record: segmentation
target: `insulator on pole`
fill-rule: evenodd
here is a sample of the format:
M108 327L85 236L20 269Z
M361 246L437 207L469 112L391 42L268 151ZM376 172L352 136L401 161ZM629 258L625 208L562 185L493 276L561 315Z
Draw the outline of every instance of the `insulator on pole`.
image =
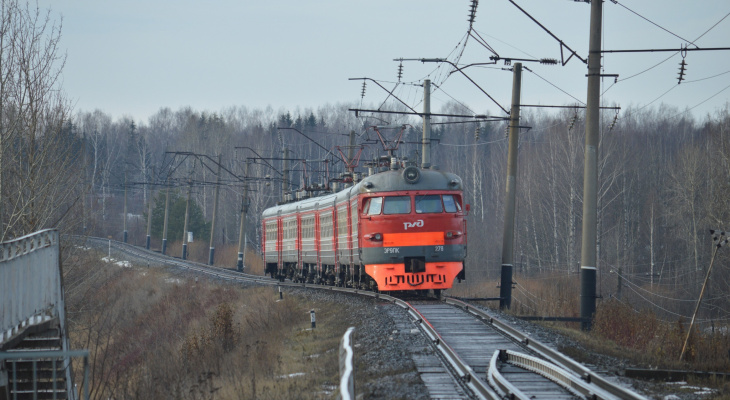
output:
M547 65L556 65L558 64L558 60L557 59L547 58L542 58L544 59L540 59L540 64Z
M470 29L475 20L476 11L478 4L478 0L472 0L470 6L468 20L470 24Z
M570 132L573 128L578 118L578 116L577 109L571 119L569 126L569 130Z
M683 58L680 63L679 73L678 80L678 84L681 84L681 80L682 82L685 78L684 77L686 71L686 67L688 64L686 63L684 58Z
M363 81L361 92L361 98L364 98L366 90L366 81Z
M475 134L475 141L478 141L480 137L480 132L481 128L479 124L476 125Z
M401 82L402 77L403 73L403 69L402 58L398 67L398 71L397 76L398 78L398 82Z
M617 122L618 118L618 111L617 111L611 124L609 127L609 131L611 131L615 126Z

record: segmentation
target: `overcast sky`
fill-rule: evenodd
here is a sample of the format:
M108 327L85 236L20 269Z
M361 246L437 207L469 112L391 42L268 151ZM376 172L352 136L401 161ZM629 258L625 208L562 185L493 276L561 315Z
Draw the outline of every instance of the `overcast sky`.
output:
M188 0L62 1L40 0L41 7L50 8L55 18L63 16L62 46L67 53L63 87L77 110L101 109L116 118L126 115L145 121L160 108L190 106L199 111L217 111L234 105L252 108L303 109L342 102L361 102L379 105L388 94L370 82L361 100L361 83L347 78L367 77L379 80L390 90L398 79L395 58L454 57L467 32L470 0L281 0L277 1L227 0L196 1ZM603 101L624 107L667 104L692 111L699 119L727 104L730 94L730 51L688 51L686 81L676 84L681 54L664 52L605 55L604 74L619 74L618 83L605 77ZM603 49L652 49L677 48L698 38L730 12L728 0L624 0L604 2ZM561 58L560 44L507 0L480 1L473 29L503 58ZM523 73L522 104L573 104L586 98L586 65L574 56L564 67L525 63L534 73ZM587 55L590 4L570 0L514 0L584 59ZM497 106L459 73L447 77L437 65L405 61L402 81L416 83L428 77L441 86L432 97L432 112L453 98L477 113L503 115ZM504 107L509 108L512 78L502 62L493 66L467 68L465 72ZM694 43L700 47L730 47L730 16ZM462 63L487 62L492 53L471 37L463 50ZM416 85L400 85L395 93L408 103L418 108L422 93ZM631 77L658 64L654 69Z

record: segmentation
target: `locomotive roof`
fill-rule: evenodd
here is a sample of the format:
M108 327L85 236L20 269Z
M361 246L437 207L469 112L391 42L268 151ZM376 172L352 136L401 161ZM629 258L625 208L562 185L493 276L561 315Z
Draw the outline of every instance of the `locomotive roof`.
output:
M292 213L297 211L304 212L328 207L341 202L357 194L402 191L451 190L462 190L463 186L461 178L456 174L435 170L426 170L415 167L408 167L404 169L384 171L364 178L355 185L335 193L271 207L265 210L262 215L265 218L274 216L280 213L283 215Z

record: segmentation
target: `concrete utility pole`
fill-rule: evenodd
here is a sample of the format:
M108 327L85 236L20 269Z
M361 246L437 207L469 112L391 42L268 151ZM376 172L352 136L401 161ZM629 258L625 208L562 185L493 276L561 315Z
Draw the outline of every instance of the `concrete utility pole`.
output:
M125 167L124 184L124 194L123 217L123 243L127 243L128 236L127 223L127 215L128 211L127 206L127 172Z
M289 190L289 149L286 147L284 147L283 152L283 166L282 195L282 201L286 202L286 195Z
M348 172L352 175L354 180L354 171L355 167L354 162L355 155L356 135L355 131L351 130L349 134L349 141L347 159L348 168Z
M189 212L191 195L192 187L192 170L190 176L189 180L187 198L186 205L184 221L183 237L182 252L182 259L185 260L187 259L188 234L188 230Z
M423 121L422 146L422 163L421 167L424 169L430 168L431 164L431 149L430 145L431 139L431 115L430 104L431 80L425 79L423 85L424 91L423 114L424 112Z
M244 174L244 184L241 208L241 219L239 233L238 255L237 268L238 272L243 272L244 268L245 248L246 241L245 238L246 217L248 208L248 187L247 178L249 174L249 169L250 163L247 159Z
M153 201L153 197L151 192L148 201L148 218L147 225L146 244L145 248L149 251L151 244L151 231L152 223Z
M168 178L165 182L166 188L166 192L165 207L163 227L163 236L162 243L161 252L164 256L166 254L167 242L168 223L169 213L170 188Z
M509 309L511 305L513 265L515 210L517 182L517 166L519 133L521 82L522 64L518 62L513 65L513 79L512 100L509 125L507 172L505 206L505 214L503 236L502 259L500 291L500 309Z
M219 195L221 175L221 164L222 158L219 153L218 160L217 179L216 184L214 200L214 206L211 225L210 240L209 265L213 265L214 261L214 242L215 228L216 218L219 201Z
M602 1L592 1L591 4L587 94L586 113L586 128L584 158L584 183L581 264L581 282L580 307L582 322L581 326L583 330L591 330L596 307L597 245L597 193L600 114L600 80L601 58Z

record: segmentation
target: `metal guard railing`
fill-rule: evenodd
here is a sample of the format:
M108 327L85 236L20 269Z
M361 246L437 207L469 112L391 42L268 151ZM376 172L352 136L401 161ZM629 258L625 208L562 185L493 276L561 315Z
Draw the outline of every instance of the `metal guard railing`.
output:
M59 235L56 230L48 229L0 244L0 345L28 327L57 317L62 321L64 316L63 297L61 286L61 275L59 263Z

